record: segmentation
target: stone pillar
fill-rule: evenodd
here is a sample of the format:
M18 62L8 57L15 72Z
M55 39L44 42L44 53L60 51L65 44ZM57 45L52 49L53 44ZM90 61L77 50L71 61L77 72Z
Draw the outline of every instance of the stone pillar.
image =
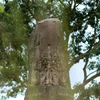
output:
M64 56L64 42L62 30L60 21L58 19L54 18L49 18L51 19L46 19L38 22L35 29L32 33L30 37L29 44L29 71L27 91L25 96L25 100L71 100L67 98L72 98L68 93L67 84L66 79L67 81L66 74L66 60Z

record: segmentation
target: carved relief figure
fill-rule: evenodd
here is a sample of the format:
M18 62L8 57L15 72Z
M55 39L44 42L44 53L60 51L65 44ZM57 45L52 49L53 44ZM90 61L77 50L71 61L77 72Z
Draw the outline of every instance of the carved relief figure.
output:
M57 54L56 55L56 51L55 54L52 53L50 49L50 46L48 46L48 48L47 52L40 54L40 58L37 60L36 65L36 70L39 71L39 84L42 85L59 85L60 79L60 75L59 70L60 62L59 64L60 60ZM39 53L38 51L37 53Z

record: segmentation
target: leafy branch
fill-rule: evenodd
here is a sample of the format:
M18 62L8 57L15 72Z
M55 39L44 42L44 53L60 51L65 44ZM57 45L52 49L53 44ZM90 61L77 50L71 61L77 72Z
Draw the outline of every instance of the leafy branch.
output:
M89 79L85 80L83 84L84 84L84 86L90 82L92 80L100 76L100 73L96 73L96 74L90 77Z
M100 46L100 42L98 42L94 44L93 47L92 49L92 47L85 53L83 53L78 56L74 58L73 59L69 65L70 67L74 65L76 63L81 59L82 59L88 55L94 53L95 50Z

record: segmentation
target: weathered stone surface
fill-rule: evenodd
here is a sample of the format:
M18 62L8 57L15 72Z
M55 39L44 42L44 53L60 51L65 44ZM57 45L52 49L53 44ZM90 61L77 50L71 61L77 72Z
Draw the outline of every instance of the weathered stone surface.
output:
M67 88L64 86L30 86L27 91L27 95L25 99L26 100L70 100L70 98L72 98L68 92Z
M29 78L28 82L28 86L26 94L25 100L68 100L69 97L70 99L70 95L66 92L68 92L66 83L66 68L65 66L66 64L64 56L64 49L63 44L64 46L63 39L63 34L61 28L61 24L59 20L55 18L53 18L44 20L38 22L35 29L32 33L30 37L29 44L29 74L28 78Z

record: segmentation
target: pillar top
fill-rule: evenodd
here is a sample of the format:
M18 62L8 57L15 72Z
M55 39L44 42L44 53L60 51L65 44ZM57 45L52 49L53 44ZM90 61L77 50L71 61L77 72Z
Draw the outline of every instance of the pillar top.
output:
M39 21L38 22L38 23L42 23L48 21L56 21L56 22L60 20L57 18L49 18Z

